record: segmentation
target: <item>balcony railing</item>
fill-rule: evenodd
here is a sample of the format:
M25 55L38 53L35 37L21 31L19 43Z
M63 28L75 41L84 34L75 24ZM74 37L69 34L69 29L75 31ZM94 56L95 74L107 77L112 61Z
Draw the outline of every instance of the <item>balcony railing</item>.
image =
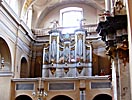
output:
M48 35L50 34L48 32L53 29L51 28L47 28L45 29L32 29L32 30L34 34L34 35L39 36L43 36ZM86 25L82 26L82 28L87 30L88 33L91 33L96 32L97 24L92 24L90 25ZM73 26L75 27L58 27L57 29L61 31L63 30L67 30L74 29L72 30L76 29L80 28L77 26ZM70 34L72 34L71 32Z
M79 90L81 91L85 91L87 93L95 95L102 93L106 93L110 95L112 95L111 82L112 81L108 80L108 76L93 76L91 77L85 77L71 78L39 78L22 78L12 79L12 91L16 92L14 93L12 93L12 99L10 100L14 100L13 96L14 97L16 97L20 95L23 95L23 93L35 99L36 100L41 100L38 98L46 98L46 100L50 100L53 95L62 94L62 92L65 96L65 94L70 95L72 94L73 99L77 94L78 96L80 92L74 92ZM38 88L42 86L44 88L40 88L44 92L39 91L39 89ZM92 100L92 97L88 99ZM82 90L80 89L84 89L85 90ZM82 96L82 94L79 95ZM41 79L41 83L40 80L40 79ZM78 98L77 100L79 100Z

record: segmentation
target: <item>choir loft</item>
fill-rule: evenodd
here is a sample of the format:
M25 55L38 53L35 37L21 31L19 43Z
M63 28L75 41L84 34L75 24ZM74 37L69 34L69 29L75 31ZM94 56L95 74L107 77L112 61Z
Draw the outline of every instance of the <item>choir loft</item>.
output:
M132 29L131 31L132 23L132 1L130 0L0 0L0 70L0 100L131 100L132 98L131 80L131 76L132 68L131 69L132 58L131 53L132 49L131 45Z

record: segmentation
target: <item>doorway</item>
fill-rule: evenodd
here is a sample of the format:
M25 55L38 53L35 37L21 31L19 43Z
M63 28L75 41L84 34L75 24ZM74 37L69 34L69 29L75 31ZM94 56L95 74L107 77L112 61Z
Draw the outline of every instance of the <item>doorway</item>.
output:
M54 97L50 100L74 100L69 97L64 95L63 95L59 95Z
M110 95L104 94L98 94L100 95L95 96L93 100L112 100L112 97Z
M21 95L15 98L17 99L14 100L31 100L33 99L26 95Z

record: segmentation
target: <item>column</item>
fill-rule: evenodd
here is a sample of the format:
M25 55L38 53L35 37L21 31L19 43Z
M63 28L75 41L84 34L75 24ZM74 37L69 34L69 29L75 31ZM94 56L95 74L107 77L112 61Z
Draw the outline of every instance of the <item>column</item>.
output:
M107 11L111 12L111 0L105 0L105 11Z
M86 92L85 94L86 88L86 81L81 79L80 80L80 89L79 87L80 91L80 100L86 100Z
M128 64L127 62L125 66L122 59L119 59L118 63L119 61L118 66L120 66L120 71L119 69L120 73L119 71L120 75L120 81L119 79L120 90L120 98L122 98L117 100L130 100L130 94L129 81L129 74L128 73L129 69L128 71L129 66L129 62ZM118 95L119 95L119 94L118 93Z
M85 95L85 90L80 90L80 100L86 100Z
M128 35L129 39L128 37L129 41L128 39L129 43L129 55L130 53L129 58L129 76L132 76L132 66L131 68L132 62L132 54L131 56L132 52L132 29L131 31L132 23L132 11L131 13L132 7L132 0L126 0L126 6L128 18ZM130 77L130 85L131 93L130 96L131 94L131 99L129 100L132 100L132 77Z
M121 100L119 99L118 99L117 94L120 94L118 93L117 92L117 86L120 86L116 84L119 84L117 82L118 78L117 71L118 73L117 69L118 71L117 66L117 60L115 58L112 63L112 83L113 95L113 99L111 100Z

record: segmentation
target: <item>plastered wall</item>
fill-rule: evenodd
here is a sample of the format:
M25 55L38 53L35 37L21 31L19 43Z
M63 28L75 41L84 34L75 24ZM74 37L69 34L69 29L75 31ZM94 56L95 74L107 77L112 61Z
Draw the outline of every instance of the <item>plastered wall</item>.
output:
M86 20L85 24L87 25L92 24L96 24L98 21L98 16L97 11L98 13L100 12L96 9L90 6L88 6L84 4L69 4L65 5L57 7L56 8L51 10L45 17L41 19L41 24L40 22L39 28L49 28L51 25L50 21L51 22L54 20L58 20L60 23L60 10L67 7L79 7L83 9L83 15Z

